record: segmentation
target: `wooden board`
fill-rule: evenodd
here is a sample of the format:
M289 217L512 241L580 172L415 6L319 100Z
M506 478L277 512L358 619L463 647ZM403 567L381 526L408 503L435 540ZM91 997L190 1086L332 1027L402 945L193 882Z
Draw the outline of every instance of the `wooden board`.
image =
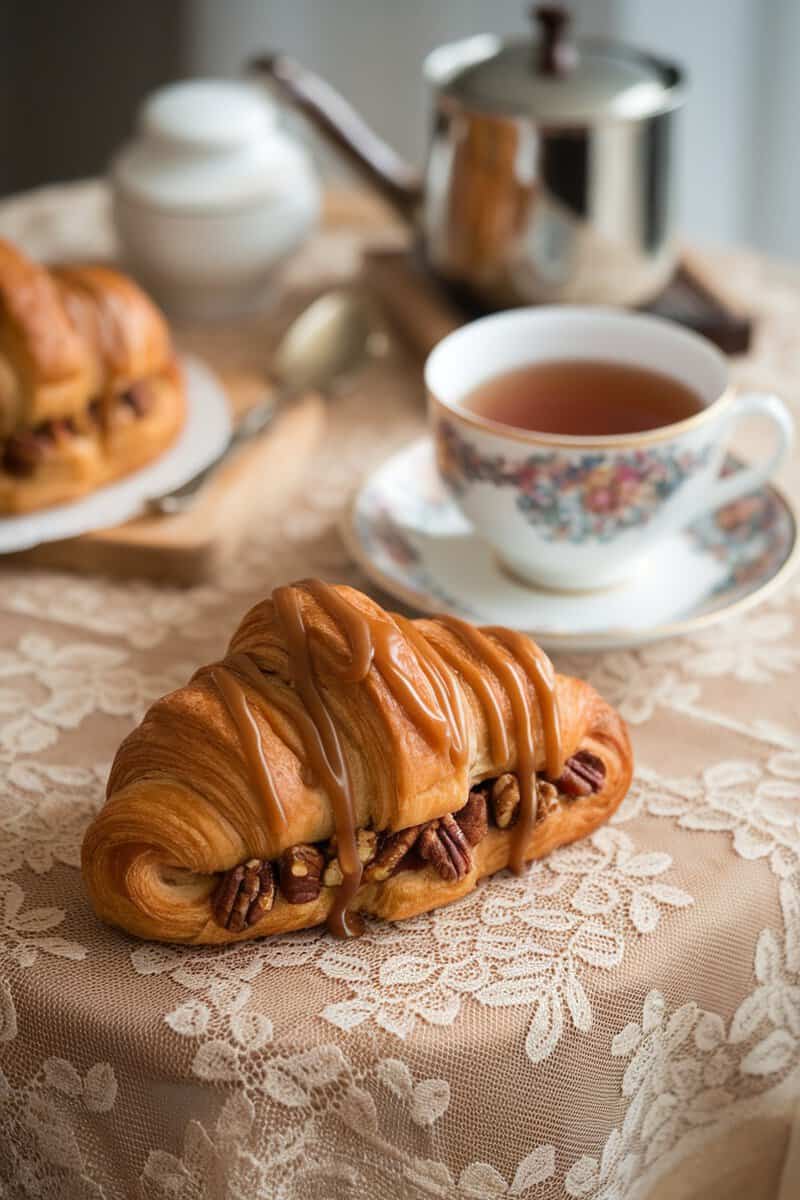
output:
M481 315L481 311L467 302L457 298L427 271L413 251L393 248L375 249L365 254L365 275L370 286L410 346L425 356L441 338L465 322ZM672 319L706 336L728 354L745 354L751 341L752 324L747 314L737 311L726 298L716 294L701 261L686 252L673 279L661 295L643 310Z
M286 504L302 480L308 459L319 442L326 417L321 397L309 395L291 404L264 435L242 448L210 481L188 513L166 517L142 517L117 527L42 545L3 560L8 562L111 575L120 578L149 578L167 584L190 585L209 580L237 553L255 511L263 513ZM263 396L268 385L261 376L250 372L219 373L236 416Z

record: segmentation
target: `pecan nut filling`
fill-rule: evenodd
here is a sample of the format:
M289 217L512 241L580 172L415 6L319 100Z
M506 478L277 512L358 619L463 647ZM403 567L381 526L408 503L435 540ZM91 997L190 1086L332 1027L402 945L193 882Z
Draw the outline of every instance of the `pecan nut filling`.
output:
M518 817L521 790L516 775L509 772L472 787L465 805L455 813L392 834L379 834L369 829L357 830L357 846L365 883L382 883L401 870L419 870L429 866L447 883L464 878L473 867L472 850L486 837L491 824L502 830L510 828ZM286 901L295 905L317 900L323 887L339 887L343 879L334 838L324 845L299 844L284 851L277 864L253 859L221 875L212 903L215 918L221 926L237 933L255 923L272 908L278 888ZM607 769L600 758L587 750L580 750L567 761L558 780L536 777L537 825L562 804L571 804L602 789Z
M94 398L81 416L52 419L31 428L17 430L0 443L0 470L16 478L29 478L45 461L59 444L90 430L92 426L104 428L114 423L118 416L124 413L136 420L142 419L152 411L157 396L150 380L142 380L133 384L126 392L109 399Z
M276 890L274 869L270 862L256 859L251 859L230 871L223 876L214 894L212 902L215 919L223 927L237 932L254 924L272 908Z
M417 843L417 850L423 860L430 863L444 881L453 881L463 878L472 868L472 857L469 843L452 814L446 815L425 825Z
M472 789L464 807L455 813L455 819L469 845L473 847L479 844L488 831L488 809L486 797L483 791L478 789Z
M563 773L557 781L553 781L558 790L570 796L584 796L597 792L602 788L606 772L605 766L601 759L587 750L580 750L566 762Z
M280 883L280 890L286 900L292 904L308 903L317 899L321 890L324 865L324 855L315 845L301 844L286 849L281 856L279 873Z

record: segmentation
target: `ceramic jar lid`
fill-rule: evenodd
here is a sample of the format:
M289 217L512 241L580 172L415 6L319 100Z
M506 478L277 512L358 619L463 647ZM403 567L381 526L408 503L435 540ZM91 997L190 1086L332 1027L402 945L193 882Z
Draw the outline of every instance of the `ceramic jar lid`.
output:
M263 90L253 83L199 78L172 84L153 93L139 109L136 137L121 149L111 166L114 183L126 196L159 208L185 212L217 210L225 211L264 199L277 187L282 176L290 179L298 170L298 159L305 156L303 149L277 127L277 112Z
M184 148L225 149L243 145L266 136L275 123L275 109L263 90L244 82L210 79L193 79L175 83L160 89L144 101L139 114L139 127L144 135L158 138Z

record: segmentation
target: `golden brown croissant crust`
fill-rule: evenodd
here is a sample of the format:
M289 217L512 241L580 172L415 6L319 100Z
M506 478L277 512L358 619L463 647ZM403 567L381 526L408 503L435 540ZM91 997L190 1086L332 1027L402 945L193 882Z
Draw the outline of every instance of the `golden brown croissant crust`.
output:
M450 617L413 621L391 614L355 590L308 581L280 589L243 619L222 662L202 668L188 685L157 702L118 750L109 779L107 801L85 836L82 871L97 914L139 936L186 942L221 943L327 923L339 934L356 933L358 912L397 920L439 906L470 891L480 878L507 866L515 868L595 829L622 801L632 777L632 756L624 722L587 683L555 674L546 656L525 636L496 627L481 630Z
M0 240L0 512L22 512L69 500L141 466L161 453L175 437L185 419L183 387L163 316L132 280L103 266L44 267L34 263L8 242Z

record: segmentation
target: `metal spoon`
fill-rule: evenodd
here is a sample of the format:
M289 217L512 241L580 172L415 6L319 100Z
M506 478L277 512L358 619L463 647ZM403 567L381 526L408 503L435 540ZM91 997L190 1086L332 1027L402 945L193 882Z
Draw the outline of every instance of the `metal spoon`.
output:
M151 514L173 515L187 510L214 472L236 449L265 430L292 396L311 388L322 389L329 388L357 366L370 354L381 352L384 335L376 328L374 311L366 298L350 291L340 289L326 293L317 299L293 321L279 343L273 356L271 373L277 385L267 400L249 409L233 431L225 449L202 470L181 486L163 495L147 500L147 511Z

